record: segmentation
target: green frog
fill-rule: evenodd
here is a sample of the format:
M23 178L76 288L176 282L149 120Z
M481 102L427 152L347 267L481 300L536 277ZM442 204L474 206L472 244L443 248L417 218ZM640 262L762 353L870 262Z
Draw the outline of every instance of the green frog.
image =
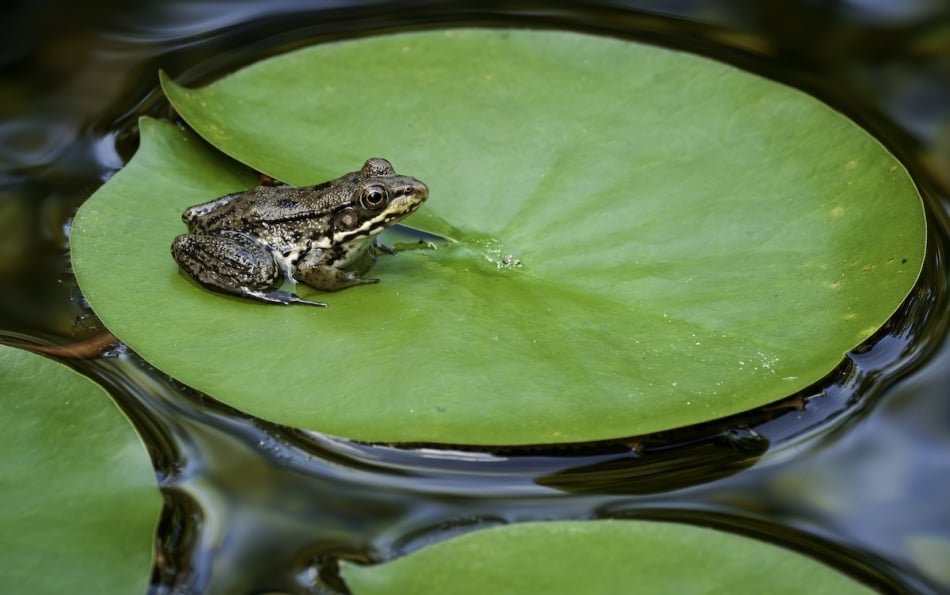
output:
M183 272L205 287L216 291L275 304L303 304L326 307L324 302L308 300L280 288L285 282L301 282L323 291L334 291L380 280L362 277L375 262L377 250L394 253L375 239L376 235L415 211L428 197L428 186L415 178L397 174L388 160L372 157L360 170L314 186L296 187L284 184L263 185L190 207L183 212L182 219L191 233L176 236L171 247L172 255Z

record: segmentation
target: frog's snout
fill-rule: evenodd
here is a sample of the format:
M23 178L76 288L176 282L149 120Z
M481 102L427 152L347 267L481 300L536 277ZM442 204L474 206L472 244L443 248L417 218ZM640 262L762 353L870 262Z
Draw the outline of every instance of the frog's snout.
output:
M429 192L428 186L424 183L420 181L416 181L413 185L406 189L408 195L416 197L419 201L423 201L427 199Z

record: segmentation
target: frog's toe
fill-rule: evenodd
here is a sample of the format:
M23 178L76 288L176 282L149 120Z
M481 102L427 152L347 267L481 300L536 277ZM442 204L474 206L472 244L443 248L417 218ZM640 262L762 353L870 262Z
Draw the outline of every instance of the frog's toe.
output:
M379 283L381 279L377 278L363 278L355 274L352 274L345 279L340 281L337 285L331 287L321 288L327 291L336 291L347 288L363 285Z
M294 275L297 280L317 289L325 291L336 291L354 286L379 282L379 279L363 279L357 272L346 271L326 266L318 266L309 268L297 268Z
M292 293L282 290L274 290L270 291L248 291L247 295L263 302L273 303L285 305L296 304L301 304L322 307L326 307L329 305L323 302L308 300L300 297Z
M387 245L383 243L377 239L375 242L374 247L376 251L382 252L389 255L393 255L397 252L396 248Z
M328 304L324 302L305 299L295 295L291 294L290 300L288 304L292 304L292 303L322 307L328 307Z

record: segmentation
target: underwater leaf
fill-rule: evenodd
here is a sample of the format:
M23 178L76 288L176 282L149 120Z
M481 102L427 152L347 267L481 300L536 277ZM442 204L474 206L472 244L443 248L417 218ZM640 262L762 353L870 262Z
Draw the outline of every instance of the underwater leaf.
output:
M870 589L806 556L749 538L710 529L672 523L645 521L589 521L525 523L477 531L426 547L407 556L370 567L343 563L340 572L354 595L410 594L417 595L452 593L458 595L542 593L546 595L564 594L669 593L747 593L800 594L805 583L809 593L872 593Z
M370 274L382 283L328 294L297 285L300 295L329 302L330 309L269 306L210 293L185 279L168 253L184 208L254 184L256 180L174 125L144 119L142 145L131 162L82 207L73 226L73 262L82 289L108 328L163 371L235 407L272 421L360 440L484 444L558 443L604 439L664 430L738 413L790 395L824 377L889 318L916 282L926 248L922 202L905 170L880 144L849 120L801 92L704 58L610 38L555 31L452 30L381 36L315 46L260 62L199 90L185 89L164 78L164 90L190 126L220 151L275 178L302 185L335 178L377 155L430 185L430 199L407 223L455 241L381 258Z
M51 360L10 347L0 346L0 389L4 410L4 429L0 437L0 593L86 593L109 594L144 593L150 581L156 524L163 504L148 454L132 427L103 390L66 367Z

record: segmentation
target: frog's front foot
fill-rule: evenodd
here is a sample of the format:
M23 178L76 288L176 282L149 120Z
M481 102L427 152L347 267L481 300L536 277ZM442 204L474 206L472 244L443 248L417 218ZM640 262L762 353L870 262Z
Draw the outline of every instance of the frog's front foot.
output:
M295 274L297 280L317 289L325 291L335 291L359 285L378 283L380 279L374 278L361 278L358 273L339 269L327 266L317 266L309 268L298 268Z
M378 239L376 239L374 245L373 245L376 251L386 253L384 254L393 255L397 253L397 249L389 246L383 243Z
M421 239L415 242L398 242L393 246L386 245L377 240L374 246L376 251L385 253L389 255L393 255L399 252L418 250L435 250L436 246L433 242Z
M396 244L393 250L397 252L401 252L419 250L433 250L437 249L436 243L426 240L421 239L416 242L401 242Z

